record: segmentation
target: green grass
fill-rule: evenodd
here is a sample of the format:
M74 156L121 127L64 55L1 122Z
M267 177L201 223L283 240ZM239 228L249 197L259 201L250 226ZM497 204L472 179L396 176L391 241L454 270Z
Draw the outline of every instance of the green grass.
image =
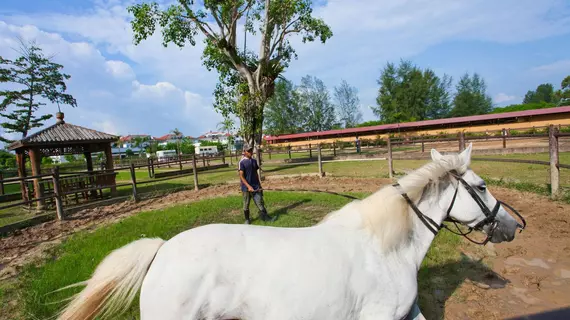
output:
M17 285L0 285L0 303L4 304L16 297L20 297L19 307L3 310L13 312L8 317L12 319L18 319L15 314L26 315L25 319L43 319L54 315L62 304L48 304L63 299L77 291L73 289L64 292L46 295L56 289L88 278L101 260L113 250L141 237L160 237L168 239L182 231L205 224L216 223L242 223L241 198L235 196L201 201L191 204L174 206L164 210L146 212L127 218L116 224L100 228L91 233L81 232L71 237L52 251L49 257L39 266L27 266L21 274ZM312 225L318 221L327 213L346 204L350 200L339 196L316 193L266 192L265 198L270 214L279 214L279 218L273 225L284 227L304 227ZM431 290L428 277L432 277L429 270L434 270L459 261L458 246L460 239L445 232L437 237L422 266L422 270L428 270L420 278L421 291ZM138 319L138 301L123 318L124 319ZM458 272L454 269L446 269L445 277ZM429 318L440 310L436 308L425 314ZM352 194L361 198L365 194ZM254 224L265 224L255 220Z

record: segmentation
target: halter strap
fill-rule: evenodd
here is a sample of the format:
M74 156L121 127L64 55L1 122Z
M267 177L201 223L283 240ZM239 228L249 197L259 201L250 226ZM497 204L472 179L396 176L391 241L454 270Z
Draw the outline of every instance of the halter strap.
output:
M396 183L392 185L394 187L399 191L401 196L406 200L409 205L413 210L418 217L429 230L436 236L438 232L442 227L434 221L429 217L423 214L417 207L409 197L405 191L403 189L399 183Z

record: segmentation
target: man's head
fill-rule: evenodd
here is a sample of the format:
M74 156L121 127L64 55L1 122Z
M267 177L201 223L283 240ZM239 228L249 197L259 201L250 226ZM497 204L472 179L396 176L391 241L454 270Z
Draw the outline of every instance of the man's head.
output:
M243 153L245 157L250 158L252 157L253 149L253 147L251 147L247 144L244 144L243 149Z

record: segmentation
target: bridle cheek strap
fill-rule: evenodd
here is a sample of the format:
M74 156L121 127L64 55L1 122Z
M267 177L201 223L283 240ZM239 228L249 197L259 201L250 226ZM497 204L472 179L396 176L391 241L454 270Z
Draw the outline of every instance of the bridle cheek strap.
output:
M439 231L442 227L430 218L422 213L408 196L399 183L392 184L400 193L400 194L406 201L415 213L420 220L435 236Z

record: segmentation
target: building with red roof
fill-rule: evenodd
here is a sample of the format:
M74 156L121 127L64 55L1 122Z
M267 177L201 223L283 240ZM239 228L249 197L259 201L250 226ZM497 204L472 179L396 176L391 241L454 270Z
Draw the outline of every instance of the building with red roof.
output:
M374 139L378 137L385 137L391 134L413 135L447 133L455 133L460 131L469 132L476 132L495 131L505 129L516 129L548 126L549 125L570 125L570 106L511 112L441 119L389 124L365 127L301 133L272 136L265 136L266 144L283 145L294 145L305 144L310 141L319 142L331 142L336 140L353 141L357 136L361 139Z

